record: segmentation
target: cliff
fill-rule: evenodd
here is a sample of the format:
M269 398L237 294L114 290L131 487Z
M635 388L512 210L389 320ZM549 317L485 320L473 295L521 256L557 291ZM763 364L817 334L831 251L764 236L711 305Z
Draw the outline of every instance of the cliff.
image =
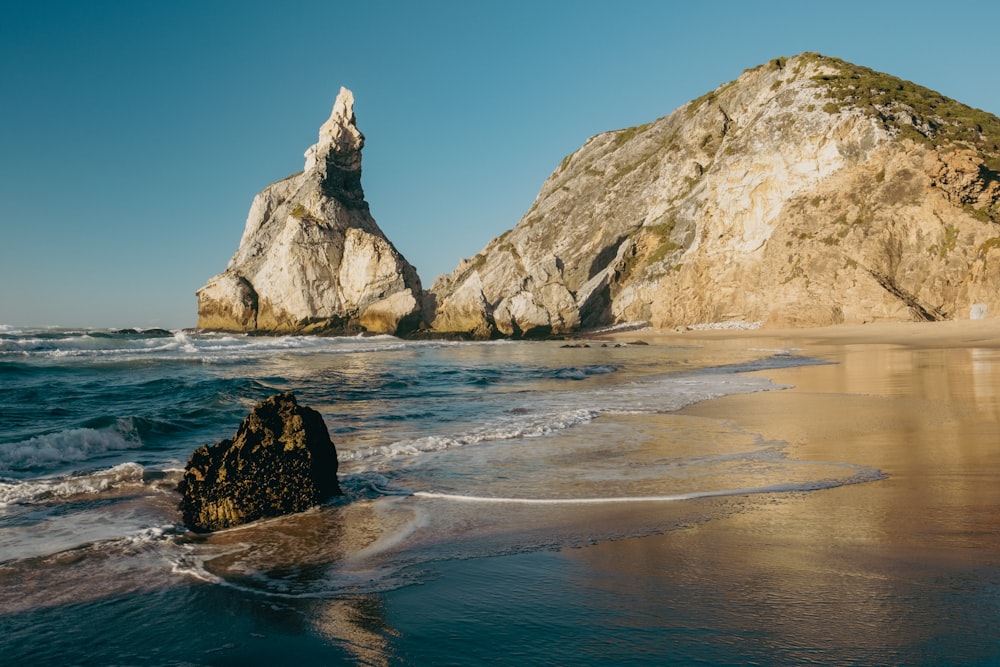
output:
M356 126L352 93L342 87L329 118L320 128L318 142L306 151L304 171L270 185L254 198L239 246L226 269L198 291L198 326L203 329L274 333L405 333L419 326L421 285L417 273L384 235L371 216L361 185L361 152L365 139Z
M649 124L594 136L559 164L520 223L434 283L426 300L426 317L437 331L464 332L480 337L542 335L637 321L660 327L720 322L804 326L866 321L981 317L1000 314L1000 120L909 82L829 57L809 53L750 69L735 80Z

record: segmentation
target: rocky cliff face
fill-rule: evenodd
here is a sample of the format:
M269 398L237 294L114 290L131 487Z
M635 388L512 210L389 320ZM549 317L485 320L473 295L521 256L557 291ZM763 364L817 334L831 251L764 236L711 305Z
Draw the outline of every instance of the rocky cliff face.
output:
M816 54L805 54L747 70L741 77L647 125L598 135L561 162L519 224L431 286L427 316L436 330L488 335L531 336L640 320L660 327L729 321L801 326L877 320L940 319L1000 315L1000 120L908 82Z
M405 333L419 325L421 285L415 270L390 243L372 218L361 185L361 152L365 139L356 126L351 92L342 88L329 118L320 129L318 142L306 151L304 171L270 185L254 198L239 247L226 269L198 291L198 327L207 329L280 333L333 332Z

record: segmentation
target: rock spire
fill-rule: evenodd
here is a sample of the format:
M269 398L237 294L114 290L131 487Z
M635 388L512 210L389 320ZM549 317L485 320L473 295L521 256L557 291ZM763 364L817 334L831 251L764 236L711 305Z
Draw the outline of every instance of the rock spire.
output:
M360 154L364 144L364 136L357 128L354 110L354 97L352 92L345 87L341 87L329 119L320 128L317 143L307 149L304 155L306 159L304 171L308 172L320 165L332 154L340 157L341 161L360 168Z
M361 154L365 138L356 125L353 93L342 87L329 118L320 128L318 142L306 150L304 171L270 185L253 199L239 247L226 268L198 291L198 326L203 329L271 333L405 333L419 326L421 287L417 272L387 239L372 217L361 186Z

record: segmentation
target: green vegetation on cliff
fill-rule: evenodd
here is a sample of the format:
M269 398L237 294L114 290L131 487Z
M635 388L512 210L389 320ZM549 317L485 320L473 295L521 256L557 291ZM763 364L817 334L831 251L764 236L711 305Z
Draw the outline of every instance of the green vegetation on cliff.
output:
M807 53L809 59L831 65L837 72L812 77L825 86L832 100L823 108L833 114L845 107L859 109L876 117L888 127L898 129L901 137L938 147L952 145L969 147L981 154L987 166L994 171L1000 171L1000 118L984 111L970 107L920 85L838 59Z

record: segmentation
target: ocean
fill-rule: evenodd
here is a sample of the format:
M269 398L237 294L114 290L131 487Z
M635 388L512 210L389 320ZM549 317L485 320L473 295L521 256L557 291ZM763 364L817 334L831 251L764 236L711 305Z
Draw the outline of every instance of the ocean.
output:
M663 600L629 603L599 585L567 583L567 553L601 553L602 544L645 544L654 535L680 535L764 505L801 503L818 493L885 480L883 470L849 461L809 460L791 455L787 442L770 439L723 419L679 415L678 409L721 396L784 391L767 372L828 363L795 350L748 346L642 345L640 330L629 343L408 341L389 337L266 337L170 331L28 329L0 326L0 657L4 665L467 664L660 664L684 629L661 615ZM338 451L343 497L302 513L206 535L195 535L180 525L176 484L193 449L228 438L257 401L286 390L323 415ZM471 606L487 610L497 632L484 645L465 622ZM707 643L687 654L691 662L717 663L719 647ZM457 564L467 584L435 589L443 570ZM742 662L737 646L722 661ZM447 626L446 641L426 629Z

